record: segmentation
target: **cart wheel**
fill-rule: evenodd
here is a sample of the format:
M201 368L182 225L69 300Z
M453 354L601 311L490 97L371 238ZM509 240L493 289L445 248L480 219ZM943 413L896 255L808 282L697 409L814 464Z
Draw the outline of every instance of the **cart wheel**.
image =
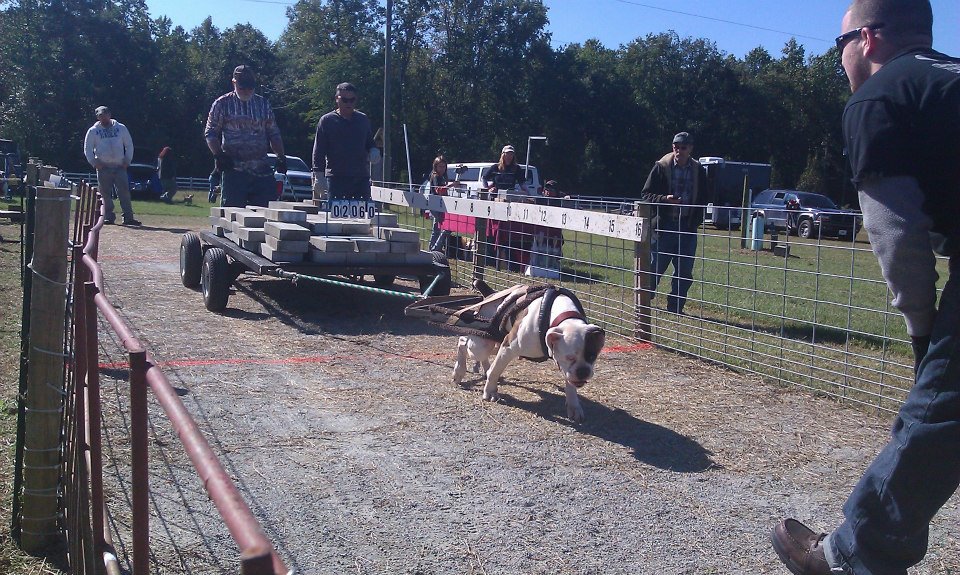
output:
M199 234L192 232L188 232L182 236L180 251L180 273L182 284L186 287L194 289L200 286L203 255Z
M201 277L202 290L205 307L210 311L219 312L225 309L229 295L229 289L231 284L229 264L227 260L226 252L220 248L210 248L205 253L203 257Z
M419 279L421 294L425 293L432 283L435 277L439 278L429 296L444 296L449 295L451 288L452 281L448 258L441 252L437 251L433 251L433 264L437 271L436 276L420 276Z
M393 285L397 277L393 275L374 275L374 283L379 287L389 287Z

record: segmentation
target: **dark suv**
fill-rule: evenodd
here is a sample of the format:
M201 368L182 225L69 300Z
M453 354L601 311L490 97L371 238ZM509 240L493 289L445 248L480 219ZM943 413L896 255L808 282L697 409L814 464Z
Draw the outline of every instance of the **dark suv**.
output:
M862 218L857 212L839 209L830 198L820 194L795 190L787 190L767 189L754 197L751 207L755 210L762 209L766 220L766 228L784 230L791 234L796 234L803 238L832 237L843 239L855 237L862 227Z

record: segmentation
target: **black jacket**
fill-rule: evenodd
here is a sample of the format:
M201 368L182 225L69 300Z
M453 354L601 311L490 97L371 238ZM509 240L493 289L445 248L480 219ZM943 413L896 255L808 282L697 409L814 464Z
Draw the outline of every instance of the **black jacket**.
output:
M649 174L641 192L641 201L660 205L652 206L652 222L655 228L663 218L658 217L658 212L669 209L674 206L667 203L666 197L671 194L671 185L672 167L674 160L674 152L667 154L655 163ZM703 223L705 210L704 206L709 201L707 197L707 178L705 169L695 160L689 159L694 168L692 207L685 205L680 209L679 231L695 231Z

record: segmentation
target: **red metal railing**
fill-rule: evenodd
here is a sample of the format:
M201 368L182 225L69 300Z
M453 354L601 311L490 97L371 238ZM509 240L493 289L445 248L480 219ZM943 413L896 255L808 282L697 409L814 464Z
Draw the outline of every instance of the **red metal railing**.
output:
M75 358L71 366L68 415L66 432L72 444L66 452L65 475L68 479L65 515L69 543L71 569L77 573L101 573L105 566L108 573L120 573L106 519L107 507L103 495L98 335L98 309L129 354L130 370L132 493L132 566L134 575L149 573L149 559L148 388L153 394L177 433L204 486L240 551L240 573L244 575L285 575L289 572L270 541L165 375L102 292L103 274L98 262L99 232L103 224L100 198L95 188L81 183L76 213L73 250L74 280L72 346Z

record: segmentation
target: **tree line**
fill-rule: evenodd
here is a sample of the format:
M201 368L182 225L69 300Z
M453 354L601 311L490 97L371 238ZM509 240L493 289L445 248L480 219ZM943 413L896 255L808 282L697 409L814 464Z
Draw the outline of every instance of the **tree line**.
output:
M567 193L635 197L652 163L667 151L673 134L686 129L696 137L695 155L773 164L773 186L804 189L850 200L839 122L849 89L835 48L809 58L801 45L791 38L776 57L760 46L741 59L721 51L709 39L681 37L671 31L644 36L612 49L595 40L553 48L548 28L549 12L541 0L394 0L391 20L391 181L407 181L403 128L406 124L414 180L426 173L434 156L441 152L451 161L495 161L503 144L512 143L524 159L528 135L547 135L549 144L536 143L530 161ZM0 137L18 140L21 148L67 170L86 169L81 145L97 104L110 106L115 117L129 127L137 148L136 161L153 162L163 145L175 149L182 175L205 175L213 164L201 134L212 100L230 90L231 69L242 62L256 68L261 92L273 105L288 153L309 160L317 120L333 107L335 85L348 80L360 89L360 107L377 127L383 125L384 9L377 0L301 0L287 8L288 25L276 43L248 23L221 30L209 18L189 32L164 17L150 19L145 0L6 0L0 15Z

